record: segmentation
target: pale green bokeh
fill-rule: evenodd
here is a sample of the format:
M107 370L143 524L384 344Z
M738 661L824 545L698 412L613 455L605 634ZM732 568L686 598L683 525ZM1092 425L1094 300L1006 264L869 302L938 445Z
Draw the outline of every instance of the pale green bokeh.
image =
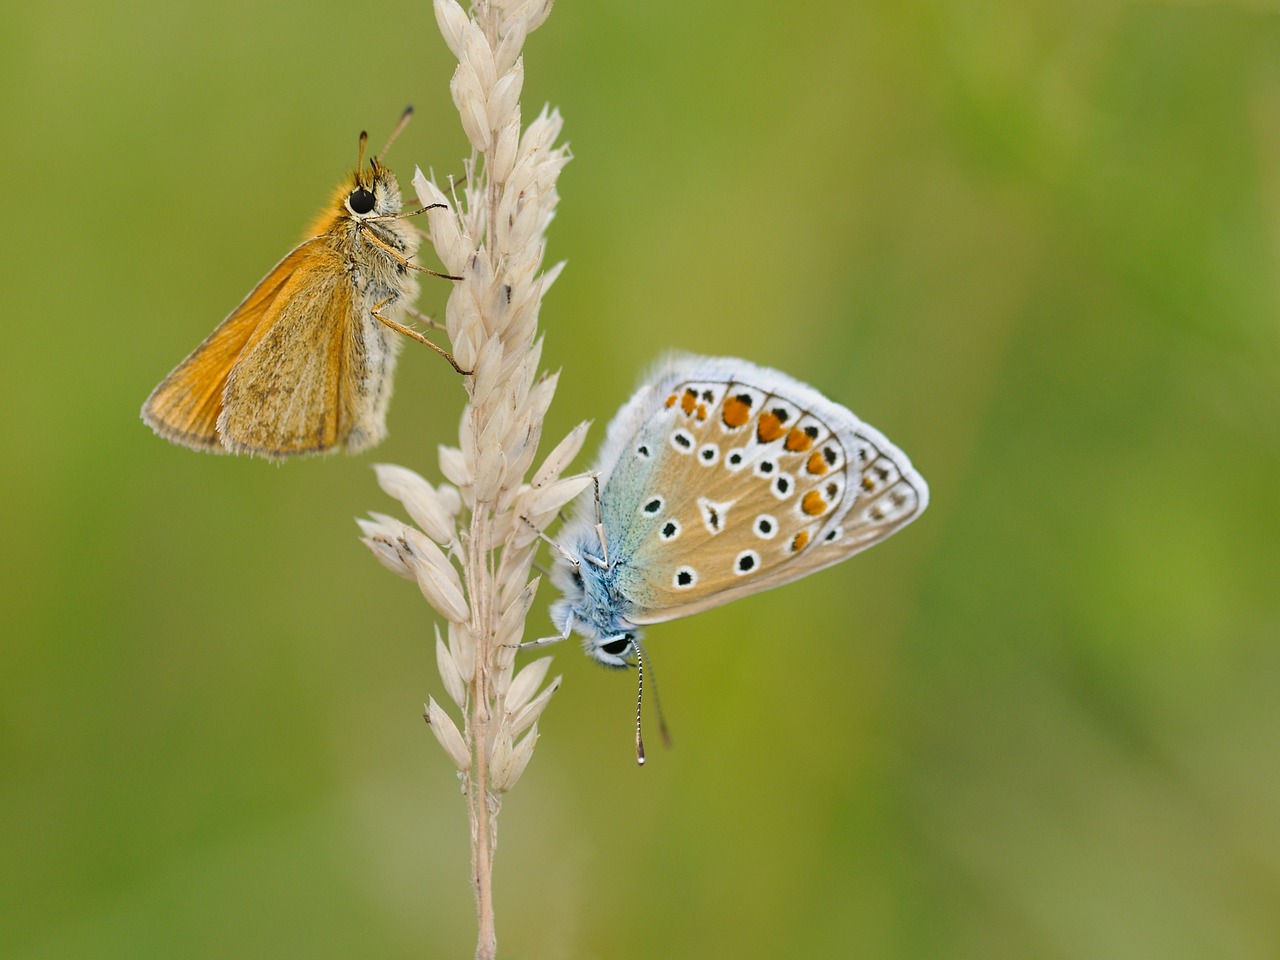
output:
M649 633L677 743L638 772L629 751L634 677L599 671L567 644L533 764L504 809L496 888L503 955L527 958L1270 958L1280 953L1280 93L1280 19L1265 3L562 3L527 48L526 111L559 104L573 148L548 254L570 264L543 307L547 366L564 369L548 435L612 414L647 361L669 347L744 355L810 381L897 440L932 484L933 504L921 521L876 550L801 583ZM273 465L197 455L161 442L136 419L141 399L290 246L353 159L360 128L379 142L407 101L419 112L389 159L406 181L414 163L458 173L464 144L446 92L451 63L427 5L96 3L74 0L11 9L0 42L7 217L0 252L7 306L0 389L3 526L0 674L0 951L17 958L466 957L474 944L463 805L450 769L417 714L426 695L437 694L430 612L413 587L386 574L357 542L352 516L395 506L376 487L369 463L389 459L435 475L435 446L455 435L461 396L454 374L428 351L406 349L385 445L372 456ZM422 309L439 310L448 285L426 281ZM530 630L547 631L544 590Z

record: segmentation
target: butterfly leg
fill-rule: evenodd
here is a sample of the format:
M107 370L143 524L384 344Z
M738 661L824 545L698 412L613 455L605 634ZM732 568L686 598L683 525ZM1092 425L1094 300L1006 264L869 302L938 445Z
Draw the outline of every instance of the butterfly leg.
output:
M463 370L449 352L434 343L418 332L383 315L378 311L392 299L386 298L374 306L371 311L371 315L380 322L391 329L429 347L440 355L460 374L465 376L471 375L474 371Z
M592 479L594 488L596 521L596 529L601 545L603 557L603 562L595 561L595 558L588 558L594 561L603 569L608 569L609 565L608 547L602 517L602 500L598 474L593 474Z
M571 565L576 568L580 565L580 559L572 554L563 546L548 536L524 516L519 518L532 529L538 538L547 543L556 554Z
M361 235L369 241L379 247L404 266L409 269L444 279L456 281L463 279L459 276L450 275L431 270L411 261L400 252L375 235L372 231L364 230Z
M561 634L540 638L534 640L521 642L518 649L535 648L567 640L571 634L573 623L573 616L571 612L566 619L565 627Z
M425 325L430 329L443 330L445 326L426 315L411 307L405 307L405 313L417 322Z
M586 552L580 557L572 554L558 542L552 539L525 517L521 517L521 519L533 529L538 538L545 542L563 559L577 569L584 560L602 569L608 569L607 544L604 549L605 557L604 561ZM602 522L596 525L603 545L605 542ZM596 479L597 503L597 515L599 518L599 496L598 479Z

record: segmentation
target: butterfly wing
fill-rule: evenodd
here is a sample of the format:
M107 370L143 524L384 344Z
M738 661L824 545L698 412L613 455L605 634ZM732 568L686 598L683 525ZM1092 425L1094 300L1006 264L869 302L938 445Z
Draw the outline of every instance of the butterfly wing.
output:
M223 408L223 395L233 369L251 340L261 336L263 327L278 310L282 294L298 265L308 254L309 240L293 250L256 286L239 306L183 361L156 388L143 405L142 418L159 435L170 441L198 450L218 453L227 452L218 435L217 422Z
M812 388L781 373L737 360L687 357L674 361L614 419L600 467L609 474L603 498L611 555L619 560L618 587L631 602L628 618L639 625L683 617L801 577L838 562L888 537L921 513L928 503L928 487L904 454L877 431Z
M276 457L317 452L333 448L340 440L339 379L345 317L349 317L352 289L341 268L324 261L331 251L317 243L291 274L238 359L226 383L217 428L223 443L230 451Z

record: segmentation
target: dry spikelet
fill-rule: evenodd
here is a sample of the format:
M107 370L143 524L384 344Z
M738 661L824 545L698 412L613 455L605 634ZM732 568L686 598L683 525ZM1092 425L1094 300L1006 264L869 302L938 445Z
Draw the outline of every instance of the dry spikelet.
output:
M437 666L449 700L464 713L461 726L433 699L427 700L424 716L453 765L462 772L471 823L473 875L479 922L477 957L490 958L496 951L491 884L497 820L503 794L514 786L530 762L538 737L537 721L561 680L545 683L551 658L539 659L515 675L513 666L539 580L529 578L537 532L590 483L589 476L561 476L583 444L587 424L578 425L548 453L531 482L526 479L542 437L543 422L559 378L541 373L538 327L542 299L564 266L544 267L545 231L558 205L557 180L571 153L558 141L563 123L558 112L545 107L522 131L520 99L525 80L524 41L550 15L550 0L490 0L466 10L454 0L434 0L435 18L448 49L459 59L448 88L473 151L459 184L436 184L417 169L412 181L421 204L444 204L426 215L436 254L449 272L457 276L444 311L444 323L456 361L473 374L465 379L468 395L456 442L438 447L438 468L447 483L436 485L409 468L377 465L378 484L402 504L413 525L377 513L359 522L364 541L384 567L417 582L425 598L448 623L446 636L436 629Z

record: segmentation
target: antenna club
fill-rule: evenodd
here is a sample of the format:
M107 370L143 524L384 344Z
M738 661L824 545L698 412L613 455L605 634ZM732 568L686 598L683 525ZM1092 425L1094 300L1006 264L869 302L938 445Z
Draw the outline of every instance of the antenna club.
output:
M403 112L395 127L392 131L381 151L379 152L379 156L384 156L407 125L411 118L413 113L413 108L410 104Z

